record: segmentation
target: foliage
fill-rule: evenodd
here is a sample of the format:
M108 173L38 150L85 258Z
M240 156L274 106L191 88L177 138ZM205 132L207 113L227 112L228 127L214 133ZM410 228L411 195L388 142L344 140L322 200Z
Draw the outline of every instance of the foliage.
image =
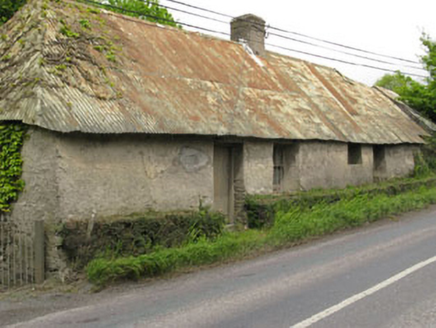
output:
M143 19L149 21L176 27L180 27L175 21L170 12L165 8L159 6L159 0L148 0L144 1L140 0L97 0L104 7L108 10ZM0 25L4 24L7 21L28 1L26 0L0 0ZM82 20L80 23L84 28L88 28L87 24ZM113 8L115 7L119 7L125 10ZM79 2L84 2L81 0L76 0ZM105 6L105 4L109 4L111 6Z
M191 242L195 242L201 238L213 239L222 234L225 218L221 213L211 212L208 208L200 207L199 211L172 213L160 213L152 212L129 218L108 219L95 222L90 235L88 235L88 223L81 221L75 221L65 224L59 232L63 240L62 247L69 259L74 265L76 269L81 269L93 258L98 255L110 258L132 255L136 256L152 252L157 248L165 248L176 247Z
M28 1L26 0L1 0L0 3L0 26L2 25L12 17L16 11L17 11Z
M375 184L370 184L362 186L350 186L344 189L317 189L293 194L271 195L248 195L246 201L246 208L250 228L262 228L272 226L278 212L289 211L294 208L305 209L309 209L321 203L332 204L344 200L354 198L361 195L366 195L370 196L382 194L389 195L397 195L409 191L417 190L423 186L431 187L436 185L436 178L433 174L434 170L429 168L429 164L425 160L420 161L423 156L420 152L415 160L416 164L414 174L416 178L406 178L389 180ZM436 169L436 161L434 161L431 167Z
M127 279L137 279L141 277L151 277L171 272L190 266L207 265L231 259L240 258L254 253L265 247L265 234L259 231L247 231L243 233L229 232L225 233L220 237L212 241L202 238L195 242L191 242L183 247L158 250L150 254L143 255L136 257L129 257L119 258L111 260L100 258L90 262L86 269L89 280L98 285L103 285L116 280Z
M404 75L399 71L398 71L394 74L387 74L385 75L376 82L375 85L381 87L391 90L397 93L401 92L404 88L410 88L414 80L410 77Z
M107 0L99 0L100 3L109 3L111 6L123 8L125 10L121 10L111 7L105 7L110 10L134 17L140 18L149 21L171 26L176 27L178 26L173 17L168 11L167 9L159 6L159 0Z
M436 136L434 134L428 137L423 137L426 143L422 145L419 153L415 155L415 159L414 176L421 177L427 175L436 173Z
M377 193L352 193L348 191L343 198L333 202L319 199L311 203L315 198L308 197L297 206L288 204L282 199L274 210L275 221L270 229L235 232L226 232L214 239L199 238L176 248L156 249L149 254L116 258L98 258L90 262L86 269L88 279L98 285L103 285L116 280L131 279L138 279L142 277L151 277L199 265L208 265L219 262L234 260L279 248L301 243L308 239L345 229L359 226L387 216L422 208L430 204L436 203L436 194L435 179L426 178L405 181L416 182L415 188L403 189L400 184L392 190L387 188ZM432 186L427 189L426 185Z
M22 165L21 150L26 132L26 127L19 123L12 123L2 122L0 125L0 212L8 212L12 203L17 200L19 193L24 189L24 183L21 179L22 169Z
M288 211L277 213L275 223L268 237L271 243L281 245L284 243L294 243L302 240L335 232L342 229L360 226L366 223L374 221L387 216L422 208L428 205L436 202L436 188L429 189L422 187L417 191L411 191L393 196L386 195L382 194L373 196L369 195L359 195L353 198L342 200L333 204L329 204L321 203L314 206L309 210L300 208L293 208Z
M421 39L422 43L426 50L426 54L421 58L424 68L428 71L429 75L424 84L418 82L409 77L405 76L399 72L393 75L386 75L376 82L376 85L390 89L400 95L400 100L404 102L411 107L417 110L435 122L436 122L436 42L431 40L428 35L423 35Z

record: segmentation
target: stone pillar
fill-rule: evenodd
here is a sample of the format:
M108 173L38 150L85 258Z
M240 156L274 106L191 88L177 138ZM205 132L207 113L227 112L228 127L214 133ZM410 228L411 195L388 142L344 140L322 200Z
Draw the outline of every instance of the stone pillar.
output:
M265 21L261 18L252 14L248 14L234 18L231 22L231 40L238 42L243 40L247 42L248 46L252 49L255 55L262 56L265 54Z

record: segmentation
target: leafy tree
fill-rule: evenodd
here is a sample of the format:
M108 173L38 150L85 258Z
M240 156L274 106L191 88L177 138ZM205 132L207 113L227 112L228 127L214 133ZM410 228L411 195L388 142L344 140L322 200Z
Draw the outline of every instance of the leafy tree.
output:
M431 40L426 34L421 39L426 51L426 55L421 58L424 67L429 74L424 83L420 83L398 72L392 75L387 74L377 81L375 85L387 88L399 94L401 100L413 108L419 111L436 123L436 42Z
M149 21L176 27L180 27L175 21L172 15L164 8L159 6L159 0L154 0L96 0L104 6L104 4L110 4L112 7L105 6L106 9L127 15L140 18ZM17 11L28 1L26 0L0 0L0 26L10 19L14 14ZM86 3L86 1L77 0L77 1ZM114 7L119 7L123 9L112 8Z
M404 75L399 71L398 71L394 74L387 74L385 75L376 82L375 85L381 87L391 90L397 93L403 88L405 88L410 87L410 86L413 81L413 79L409 77Z
M0 26L2 25L12 17L16 11L20 8L25 4L27 0L0 0Z
M112 6L122 8L126 10L123 10L107 7L107 9L127 15L143 19L149 21L171 26L180 27L175 21L173 17L166 8L160 7L158 0L107 0L99 0L100 3L108 3Z

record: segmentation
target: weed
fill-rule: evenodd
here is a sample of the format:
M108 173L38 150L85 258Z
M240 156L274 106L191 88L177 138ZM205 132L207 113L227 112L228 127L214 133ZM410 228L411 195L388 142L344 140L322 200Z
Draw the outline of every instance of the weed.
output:
M64 22L66 21L61 20L62 25L59 32L69 38L79 38L80 36L80 34L72 31L70 27Z
M62 72L66 70L67 66L64 64L59 64L61 65L56 65L55 68L57 71Z
M3 61L8 61L13 57L9 54L6 55L2 57L1 58L0 60Z
M89 280L97 285L103 285L115 280L126 279L137 279L141 277L150 277L167 273L191 266L205 265L239 258L267 250L302 242L308 239L344 229L360 226L387 216L423 208L436 202L436 187L428 188L422 186L412 190L393 193L362 193L358 187L350 194L346 190L339 200L332 202L328 200L319 200L315 203L309 201L293 207L285 203L274 207L275 220L271 228L266 230L251 230L240 232L224 233L213 239L208 239L200 233L197 226L191 226L187 241L182 246L175 248L158 248L148 254L110 259L98 258L90 262L86 269Z
M79 19L79 24L83 27L81 28L87 29L91 29L91 22L90 24L89 20L85 19L81 19L80 21Z
M106 59L111 62L116 62L116 57L114 53L110 51L106 54Z
M89 7L88 9L87 7L87 12L94 14L100 14L100 10L96 8Z
M105 49L106 48L100 45L96 45L95 47L94 45L94 49L100 52L103 52Z

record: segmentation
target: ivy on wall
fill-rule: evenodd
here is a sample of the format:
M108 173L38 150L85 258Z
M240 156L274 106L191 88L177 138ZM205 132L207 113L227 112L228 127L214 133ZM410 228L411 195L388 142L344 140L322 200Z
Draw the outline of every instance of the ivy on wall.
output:
M22 172L22 165L23 161L21 157L21 150L27 130L25 125L21 123L16 123L0 122L0 213L9 211L12 203L16 201L20 192L24 189L24 182L21 178Z

